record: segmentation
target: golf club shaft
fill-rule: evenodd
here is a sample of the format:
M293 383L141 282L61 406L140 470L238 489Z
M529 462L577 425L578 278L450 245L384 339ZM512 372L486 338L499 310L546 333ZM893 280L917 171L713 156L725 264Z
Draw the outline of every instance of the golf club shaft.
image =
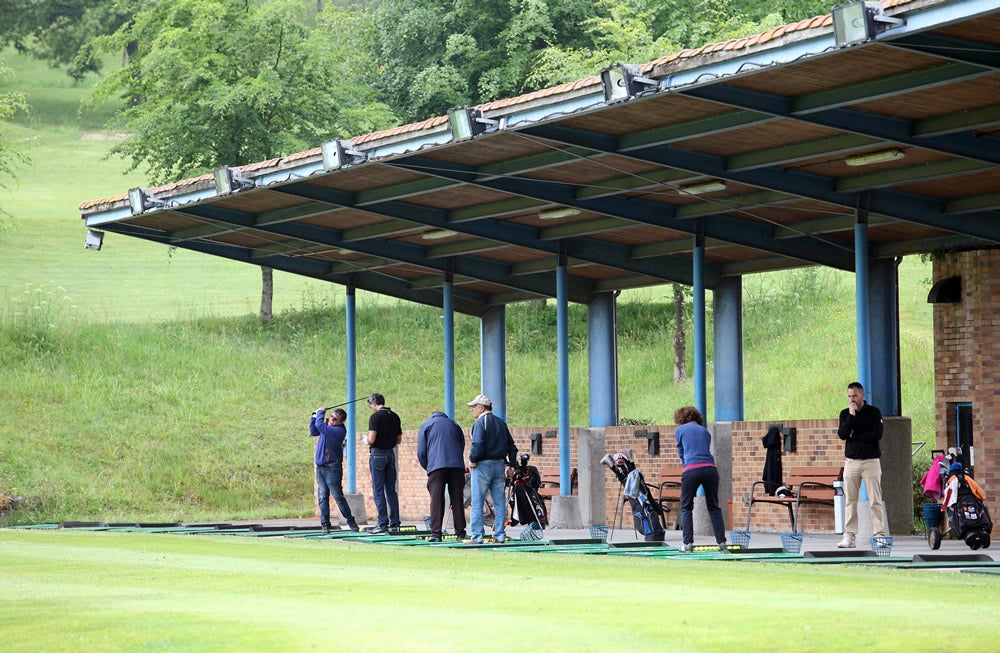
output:
M325 408L326 412L333 409L362 401L368 398L366 396L354 400L331 406Z

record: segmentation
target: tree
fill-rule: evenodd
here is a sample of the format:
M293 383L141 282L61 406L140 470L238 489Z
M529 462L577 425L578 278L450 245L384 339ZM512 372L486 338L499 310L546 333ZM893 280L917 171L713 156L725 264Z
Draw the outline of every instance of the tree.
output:
M673 378L675 383L687 378L686 357L686 345L685 312L684 308L685 300L685 288L682 284L674 283L672 286L675 310L674 321L675 326L673 344L674 354Z
M18 111L28 111L27 99L23 93L15 92L0 93L0 188L7 188L6 180L16 180L15 165L20 162L25 162L28 158L12 145L5 136L3 127ZM11 75L11 71L0 58L0 78ZM0 227L3 226L2 219L5 214L3 207L0 207Z
M95 37L112 33L126 21L128 14L118 0L0 0L0 45L12 45L19 51L47 61L54 67L64 66L68 74L75 79L81 79L87 72L99 72L102 63L91 46Z
M396 117L363 86L351 81L350 52L331 30L307 30L301 19L302 2L279 0L258 6L232 0L178 0L144 3L132 19L113 34L95 41L102 51L122 51L131 46L132 52L123 68L108 75L97 86L91 100L95 102L117 96L125 102L108 126L127 135L112 148L112 153L130 160L132 169L145 165L155 183L204 173L218 165L237 166L307 149L330 137L364 133L396 123ZM262 274L262 320L270 304L268 277L266 270Z

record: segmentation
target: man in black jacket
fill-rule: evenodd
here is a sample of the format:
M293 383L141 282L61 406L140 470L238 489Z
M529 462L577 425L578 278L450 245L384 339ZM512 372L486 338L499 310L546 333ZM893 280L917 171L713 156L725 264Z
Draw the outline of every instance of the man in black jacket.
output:
M870 503L873 536L888 536L881 484L880 443L883 433L883 418L878 408L865 402L865 392L861 383L853 382L848 385L847 395L850 405L840 412L838 435L845 443L844 487L845 493L845 518L844 537L838 544L838 548L854 548L858 522L857 509L861 482L864 481Z

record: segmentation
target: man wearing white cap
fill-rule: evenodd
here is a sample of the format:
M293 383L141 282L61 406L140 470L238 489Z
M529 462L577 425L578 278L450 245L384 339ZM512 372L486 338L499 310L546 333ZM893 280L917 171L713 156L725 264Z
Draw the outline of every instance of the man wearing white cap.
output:
M505 460L513 466L516 462L517 449L505 421L492 413L492 401L483 394L479 394L468 404L476 421L472 427L470 456L471 488L470 543L481 544L484 536L483 509L486 493L490 493L495 513L493 536L495 541L501 543L506 540L505 524L506 516L506 506L504 494L505 476Z

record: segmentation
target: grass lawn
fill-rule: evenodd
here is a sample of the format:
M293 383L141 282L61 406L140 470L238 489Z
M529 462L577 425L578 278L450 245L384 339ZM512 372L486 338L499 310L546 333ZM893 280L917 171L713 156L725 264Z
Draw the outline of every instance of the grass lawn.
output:
M4 651L68 651L177 650L192 651L415 650L474 649L529 651L905 651L980 650L1000 632L1000 614L995 609L999 580L994 576L845 566L696 561L379 546L315 540L81 532L0 530L0 599ZM948 622L958 600L968 610L960 625Z

